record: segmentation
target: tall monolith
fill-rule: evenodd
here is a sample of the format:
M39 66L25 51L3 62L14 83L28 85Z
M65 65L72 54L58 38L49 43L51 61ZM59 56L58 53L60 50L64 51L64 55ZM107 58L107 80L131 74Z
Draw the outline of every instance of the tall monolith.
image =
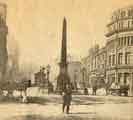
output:
M60 69L59 74L57 78L57 91L61 93L64 91L65 91L66 87L66 85L70 85L70 78L68 74L68 68L67 70L68 65L67 58L67 22L65 17L64 16L63 25L62 37L61 48L61 57L60 61L59 66Z

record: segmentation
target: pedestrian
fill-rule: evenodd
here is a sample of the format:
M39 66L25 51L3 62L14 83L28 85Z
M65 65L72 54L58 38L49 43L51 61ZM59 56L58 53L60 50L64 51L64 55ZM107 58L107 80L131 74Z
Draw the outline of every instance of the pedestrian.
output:
M96 95L97 87L95 84L93 87L93 95Z
M27 99L27 95L24 93L22 97L22 101L23 103L27 103L28 102Z
M70 107L72 98L72 91L70 85L66 85L66 88L62 94L63 96L63 103L62 110L64 113L65 108L66 109L66 113L69 114Z
M88 95L88 89L86 88L84 88L84 95Z

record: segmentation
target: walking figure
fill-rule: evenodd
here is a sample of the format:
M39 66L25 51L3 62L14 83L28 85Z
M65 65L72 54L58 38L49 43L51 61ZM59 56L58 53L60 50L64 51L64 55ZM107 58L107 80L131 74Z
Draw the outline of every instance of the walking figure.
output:
M66 113L69 114L70 107L72 98L72 91L70 85L66 85L66 88L62 95L63 95L63 101L62 112L63 110L63 113L66 108Z

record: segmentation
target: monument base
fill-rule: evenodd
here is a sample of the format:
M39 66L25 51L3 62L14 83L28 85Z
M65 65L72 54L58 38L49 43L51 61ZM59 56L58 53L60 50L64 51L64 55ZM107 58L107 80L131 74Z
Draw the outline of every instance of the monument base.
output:
M66 85L71 85L70 78L68 75L69 74L59 74L59 76L57 78L57 86L56 91L59 93L63 93L61 92L65 91L66 87Z

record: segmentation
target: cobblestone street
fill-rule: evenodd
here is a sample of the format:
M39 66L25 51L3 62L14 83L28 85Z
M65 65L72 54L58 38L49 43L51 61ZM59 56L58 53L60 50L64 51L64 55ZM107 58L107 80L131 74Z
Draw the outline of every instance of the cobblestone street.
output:
M56 95L46 95L43 97L38 97L38 101L40 99L45 103L38 103L20 104L22 103L14 104L16 103L2 104L0 106L0 112L1 120L133 120L132 112L133 110L133 98L129 97L125 97L107 96L91 96L77 95L73 96L73 100L70 113L69 115L62 113L61 98L60 96ZM112 113L113 111L113 115L112 117ZM4 114L7 113L9 114Z

